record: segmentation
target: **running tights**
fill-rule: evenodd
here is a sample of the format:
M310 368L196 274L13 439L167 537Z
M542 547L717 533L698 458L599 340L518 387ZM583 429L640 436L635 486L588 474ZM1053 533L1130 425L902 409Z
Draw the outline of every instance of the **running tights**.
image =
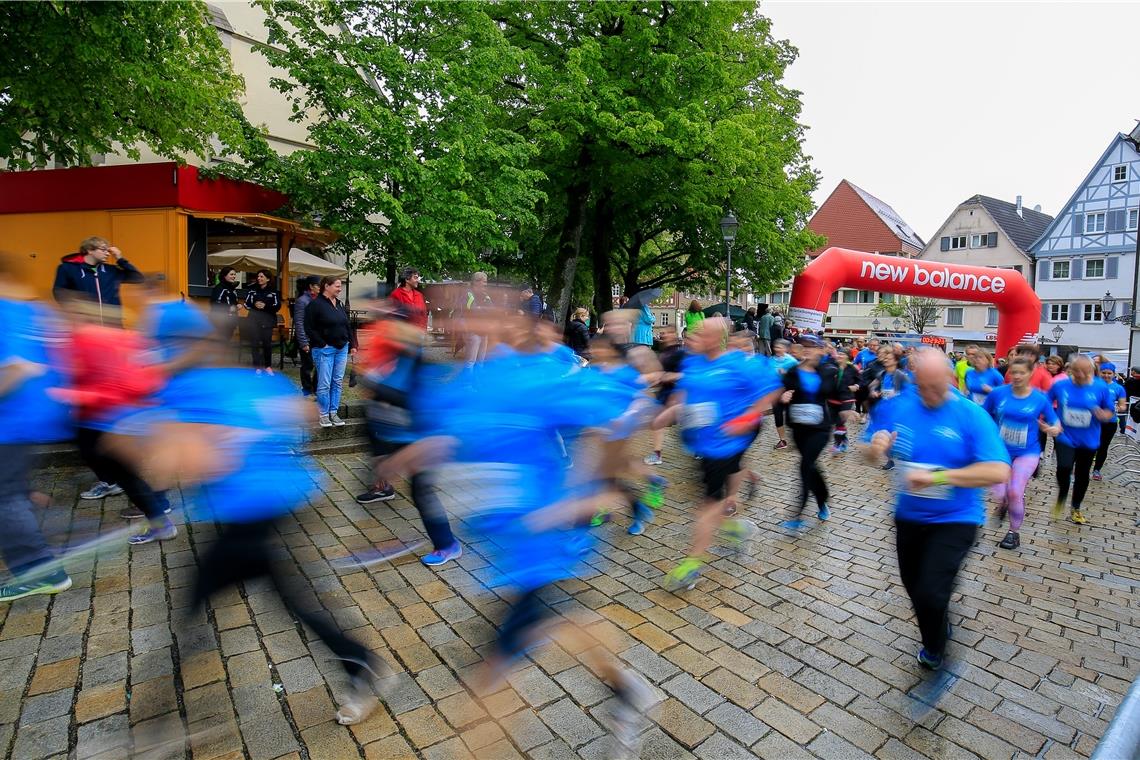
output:
M1109 422L1101 422L1101 430L1100 443L1096 453L1093 469L1099 471L1103 466L1107 458L1109 447L1116 432L1119 423L1115 419Z
M896 545L901 579L912 602L919 626L923 647L931 655L942 655L947 641L948 607L958 573L968 551L975 541L977 525L964 523L921 523L896 519Z
M446 512L435 493L434 479L429 472L421 472L414 475L411 479L412 501L420 515L426 530L435 550L442 550L452 547L455 541Z
M805 510L809 493L815 496L817 503L820 507L827 503L829 496L828 488L817 466L817 460L828 444L829 432L827 428L806 428L792 425L792 437L801 456L800 466L801 488L799 507L797 517Z
M1009 482L993 486L993 495L999 502L1006 501L1010 520L1010 530L1018 533L1024 520L1025 512L1024 493L1028 481L1037 467L1040 459L1040 454L1028 454L1013 458Z
M1063 503L1068 494L1070 478L1073 477L1073 494L1071 506L1073 510L1080 509L1090 481L1090 474L1096 450L1083 448L1075 448L1056 440L1055 447L1057 462L1056 476L1059 489L1057 501Z
M99 446L104 432L86 427L78 427L76 435L76 444L82 459L102 482L119 485L133 504L141 510L148 519L155 520L162 518L168 503L164 492L155 492L138 474L134 466L104 453Z

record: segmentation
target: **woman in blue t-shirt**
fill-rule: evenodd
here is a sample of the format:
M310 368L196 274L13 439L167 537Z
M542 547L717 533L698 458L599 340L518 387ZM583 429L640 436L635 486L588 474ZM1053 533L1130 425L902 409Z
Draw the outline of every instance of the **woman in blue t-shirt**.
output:
M1101 423L1115 419L1115 406L1105 383L1094 376L1095 367L1087 356L1078 356L1071 361L1069 378L1053 384L1049 392L1050 400L1055 401L1063 430L1056 440L1058 497L1052 509L1053 518L1058 519L1062 513L1072 477L1073 489L1070 520L1078 524L1085 524L1087 520L1080 509L1089 484L1091 470L1096 451L1100 443Z
M993 367L992 357L988 352L978 349L972 361L973 367L966 372L965 381L966 393L975 403L983 404L992 390L1002 385L1005 381L1000 372Z
M1062 432L1056 414L1047 396L1029 385L1034 366L1029 359L1017 358L1012 361L1007 370L1008 385L996 385L983 401L983 408L994 418L1011 460L1010 478L1007 482L994 486L994 494L999 502L999 521L1009 514L1010 529L999 545L1002 549L1014 549L1020 546L1019 532L1025 513L1024 494L1026 485L1037 467L1042 453L1037 434L1039 428L1054 436Z

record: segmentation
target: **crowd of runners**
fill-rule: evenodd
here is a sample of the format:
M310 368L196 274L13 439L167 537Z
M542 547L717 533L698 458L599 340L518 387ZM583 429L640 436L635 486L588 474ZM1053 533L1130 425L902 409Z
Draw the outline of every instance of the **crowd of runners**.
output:
M984 488L992 489L992 520L1010 522L1000 547L1016 551L1025 514L1025 491L1052 439L1057 479L1053 515L1082 525L1097 516L1086 500L1091 479L1097 479L1127 403L1113 365L1079 355L1051 370L1033 345L1018 346L1001 363L973 346L957 365L939 350L871 342L839 347L805 330L796 341L765 341L717 316L696 322L682 340L665 336L656 350L634 339L641 312L620 309L604 316L603 332L571 349L554 323L538 310L504 307L511 299L489 298L464 313L461 328L476 348L450 362L427 353L425 327L399 298L371 301L370 320L353 341L375 463L373 482L357 499L366 505L395 498L394 482L405 477L431 546L419 559L433 568L461 557L464 542L477 543L514 600L478 685L491 694L524 652L543 641L556 620L541 599L549 585L573 576L603 522L617 521L635 538L651 530L669 485L656 468L665 461L664 437L675 430L702 488L693 510L689 548L661 584L677 592L698 588L705 563L729 550L749 558L750 540L759 528L744 515L770 499L764 479L746 467L745 456L767 424L774 428L777 450L798 451L799 493L782 526L793 537L814 526L823 530L834 509L820 458L853 455L853 443L870 464L892 470L896 491L894 516L900 577L914 605L922 643L916 659L927 669L940 669L951 632L947 612L956 576L987 515ZM35 418L35 426L7 426L3 454L4 559L13 578L0 589L2 601L68 589L67 556L57 556L38 527L31 485L31 445L74 438L99 483L92 499L125 491L132 505L122 514L143 524L128 540L132 545L169 540L179 532L166 491L182 488L185 519L224 526L201 560L194 597L199 606L220 588L280 572L271 558L278 520L305 507L321 488L317 465L303 452L306 433L336 408L318 410L282 375L236 367L227 335L198 307L153 288L133 330L124 329L106 305L75 295L50 308L0 275L0 307L9 326L0 381L0 405L11 418ZM387 677L380 657L292 599L285 583L277 583L286 604L339 658L352 685L336 716L345 725L364 720L383 696ZM640 676L594 646L595 668L617 695L612 727L619 744L632 756L651 692ZM342 560L342 566L373 567L419 547L387 544ZM479 502L443 508L436 488L455 478L480 494ZM561 618L562 636L583 635ZM451 532L456 517L466 526L464 536ZM832 484L848 493L859 484Z

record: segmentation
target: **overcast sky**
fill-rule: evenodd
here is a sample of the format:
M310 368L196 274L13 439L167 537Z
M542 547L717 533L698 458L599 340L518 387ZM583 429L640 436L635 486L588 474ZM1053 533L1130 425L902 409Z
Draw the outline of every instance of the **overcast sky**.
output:
M762 11L772 19L774 37L789 40L801 54L786 76L789 85L803 92L806 150L822 178L815 196L817 207L844 177L892 205L925 241L931 238L960 201L979 193L1011 201L1020 193L1029 208L1040 203L1043 211L1055 216L1117 132L1128 132L1140 116L1140 3L957 2L953 3L796 2L761 2Z

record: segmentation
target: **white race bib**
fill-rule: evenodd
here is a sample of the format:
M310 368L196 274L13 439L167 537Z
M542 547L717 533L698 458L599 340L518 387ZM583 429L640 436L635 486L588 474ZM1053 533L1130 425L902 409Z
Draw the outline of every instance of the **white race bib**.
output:
M1092 420L1092 410L1064 407L1062 411L1062 420L1063 426L1073 428L1087 428L1091 426Z
M681 426L686 429L703 428L712 426L718 418L718 406L716 402L705 402L694 404L686 404L683 408L683 412L681 416Z
M1028 425L1002 422L999 430L1002 441L1009 446L1017 448L1025 448L1028 440Z
M949 485L933 485L917 490L910 490L906 476L908 472L919 470L930 471L943 468L935 465L909 462L897 461L895 470L898 489L907 495L919 498L942 500L952 499L953 487Z
M986 398L986 394L976 392L971 394L972 400L976 403L980 405L985 403Z
M880 394L882 399L889 399L894 397L897 393L893 388L891 389L882 389Z
M793 404L789 406L789 417L791 421L796 424L807 425L817 425L822 423L823 419L823 408L815 404Z

